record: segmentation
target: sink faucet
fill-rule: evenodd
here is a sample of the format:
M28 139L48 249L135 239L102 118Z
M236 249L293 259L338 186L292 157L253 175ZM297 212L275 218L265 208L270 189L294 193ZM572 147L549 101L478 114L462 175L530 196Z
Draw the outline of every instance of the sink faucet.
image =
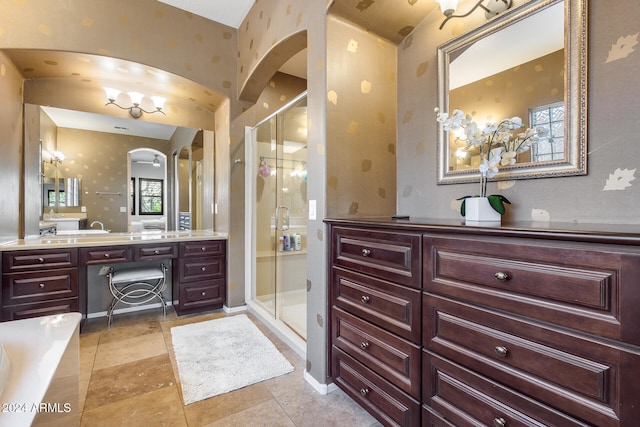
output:
M90 228L94 228L92 227L96 224L99 224L100 225L102 230L104 230L104 224L102 222L98 221L94 221L90 224Z

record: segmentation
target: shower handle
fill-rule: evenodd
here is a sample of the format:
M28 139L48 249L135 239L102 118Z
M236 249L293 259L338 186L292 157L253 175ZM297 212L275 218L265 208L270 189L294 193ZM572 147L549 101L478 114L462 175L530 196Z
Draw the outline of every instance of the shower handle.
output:
M286 210L286 214L282 228L283 231L287 231L289 229L290 221L289 208L286 206L277 206L275 212L275 229L278 230L279 228L279 211L280 209L284 209Z

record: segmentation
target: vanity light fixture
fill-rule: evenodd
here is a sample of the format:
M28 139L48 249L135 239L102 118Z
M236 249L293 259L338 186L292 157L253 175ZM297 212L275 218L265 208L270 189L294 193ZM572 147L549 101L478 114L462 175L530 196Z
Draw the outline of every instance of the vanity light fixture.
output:
M102 87L105 91L108 101L105 105L106 106L111 104L125 110L129 110L129 114L134 118L137 119L141 117L143 112L144 113L150 114L159 112L165 114L162 110L166 101L166 98L159 96L152 96L148 97L153 101L156 110L148 111L140 107L144 94L137 92L127 92L132 104L130 107L124 107L118 104L116 100L122 91L107 87Z
M50 153L50 158L47 162L57 166L57 165L62 164L62 163L65 158L64 154L62 152L58 151L54 151Z
M154 155L154 159L152 163L153 166L156 167L160 167L160 161L158 157L158 155Z
M452 18L460 18L468 16L478 8L484 9L486 18L489 19L509 9L512 4L512 0L479 0L467 13L455 15L455 12L458 4L458 0L436 0L440 5L441 11L446 17L438 29L442 29L448 20Z

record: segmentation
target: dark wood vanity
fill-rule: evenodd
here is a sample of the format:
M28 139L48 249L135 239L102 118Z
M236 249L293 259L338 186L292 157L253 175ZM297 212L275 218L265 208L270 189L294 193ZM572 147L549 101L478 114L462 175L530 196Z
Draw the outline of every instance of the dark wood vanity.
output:
M500 227L469 227L450 221L367 219L351 220L327 219L329 230L329 374L335 383L385 425L418 426L524 425L567 426L633 426L640 417L640 277L640 227L627 226L584 226L573 224L505 224Z
M58 245L51 243L52 248L33 248L33 244L22 249L6 248L2 253L2 269L1 320L6 321L67 312L80 312L85 320L87 315L87 294L89 286L87 267L93 265L110 265L149 260L169 260L172 264L172 300L179 302L174 307L178 315L194 313L223 307L226 296L226 239L191 238L187 239L163 238L157 240L134 240L129 243L115 242L100 244L100 238L95 238L92 243L66 244Z

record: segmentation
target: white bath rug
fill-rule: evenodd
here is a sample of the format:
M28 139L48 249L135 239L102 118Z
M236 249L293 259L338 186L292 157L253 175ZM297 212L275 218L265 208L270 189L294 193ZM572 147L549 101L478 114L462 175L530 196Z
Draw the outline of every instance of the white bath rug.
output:
M295 369L267 337L259 330L247 316L243 314L171 328L172 339L185 405L291 372Z

